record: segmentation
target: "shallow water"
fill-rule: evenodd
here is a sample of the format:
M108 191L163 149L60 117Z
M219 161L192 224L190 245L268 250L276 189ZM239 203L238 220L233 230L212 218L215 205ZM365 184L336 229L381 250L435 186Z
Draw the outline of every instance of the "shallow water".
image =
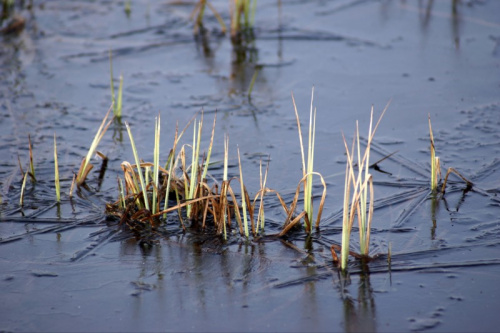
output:
M36 1L33 9L15 9L26 18L26 28L17 34L1 36L0 65L1 116L0 121L0 189L3 203L0 212L0 282L1 288L0 329L12 331L195 331L423 331L497 331L498 321L500 258L498 254L499 227L500 97L500 2L492 1L448 1L305 1L259 2L256 18L255 40L244 55L235 52L228 36L222 36L214 16L207 13L205 38L194 38L189 17L193 3L134 1L130 18L124 13L123 3L103 1ZM103 182L98 182L99 160L89 179L90 190L81 189L71 201L67 197L73 173L78 167L110 103L108 49L112 49L116 84L120 73L124 76L124 120L130 123L144 160L152 160L154 117L161 112L163 157L171 149L176 121L181 128L203 107L208 125L218 110L213 160L223 159L223 133L230 134L231 174L237 175L236 146L241 150L245 181L251 194L259 189L259 159L271 159L267 186L279 191L289 203L302 172L297 128L290 95L293 91L305 128L310 103L311 87L315 86L314 104L318 109L315 169L326 177L328 193L320 229L309 238L300 230L281 240L267 238L246 243L234 234L225 245L219 238L190 227L185 234L173 220L156 246L141 248L133 237L104 216L105 203L117 200L116 182L122 160L133 160L124 124L114 123L98 149L110 158ZM398 151L378 165L385 173L374 172L376 198L371 253L381 255L365 267L352 258L347 279L333 267L328 246L340 243L341 215L345 161L342 132L350 139L358 119L365 134L372 103L377 115L393 99L375 137L372 162ZM455 167L475 184L470 192L458 178L453 178L443 201L434 202L429 195L428 113L432 119L437 152L445 167ZM28 162L28 132L33 142L38 183L28 183L24 207L19 206L21 179L17 156L26 170ZM267 197L266 233L277 233L286 217L274 196ZM53 134L57 135L64 202L56 206L53 185ZM260 69L250 101L246 93L257 65ZM228 23L227 1L213 2ZM211 133L206 124L202 144L206 148ZM219 180L223 170L215 165L211 172ZM389 243L393 252L390 267L386 261ZM352 233L352 247L357 248L357 232Z

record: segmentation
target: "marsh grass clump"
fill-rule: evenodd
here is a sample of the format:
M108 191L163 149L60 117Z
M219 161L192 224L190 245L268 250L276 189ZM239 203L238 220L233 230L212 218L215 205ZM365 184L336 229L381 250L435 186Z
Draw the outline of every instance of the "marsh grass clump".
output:
M191 11L190 19L195 21L194 34L198 34L201 29L203 29L203 20L206 8L207 6L211 10L214 15L219 23L220 24L222 33L225 34L227 30L226 26L221 16L212 4L207 0L199 0L196 4L192 12Z
M248 39L247 36L253 35L253 29L255 18L257 0L230 0L229 3L230 8L229 12L230 18L230 33L232 42L239 45L243 39ZM227 31L227 27L218 11L215 8L209 0L198 0L191 13L190 19L194 21L194 33L197 34L203 30L203 20L207 6L209 8L216 18L224 35Z
M231 11L231 37L234 43L242 38L242 34L246 33L250 33L253 28L255 19L256 8L257 0L235 0L230 3L232 4Z
M267 187L268 180L269 160L264 173L262 159L260 163L260 187L256 195L251 197L244 182L243 166L239 146L237 150L238 174L231 177L228 173L229 155L229 136L225 134L223 143L224 151L222 180L218 180L210 173L211 157L215 139L217 113L214 117L208 148L203 152L201 139L204 126L204 113L198 121L196 114L180 132L176 123L172 147L162 162L161 147L161 120L160 113L154 120L154 146L152 150L153 162L146 162L140 158L146 154L137 148L129 122L125 124L134 158L133 162L124 161L120 164L124 175L118 178L118 201L106 204L106 214L118 218L120 225L133 232L140 241L150 242L167 231L166 225L175 220L183 230L193 226L198 230L214 232L226 241L229 235L238 233L244 241L257 240L264 236L283 237L293 229L312 234L313 226L319 228L327 191L326 183L322 175L314 170L316 115L313 87L311 97L307 142L305 146L298 110L292 93L292 99L298 130L301 154L302 176L298 182L291 204L287 204L278 192ZM348 144L343 134L343 140L347 157L345 169L344 190L342 212L342 227L341 246L334 244L330 248L333 261L346 273L349 255L365 264L374 258L369 256L371 229L374 216L374 181L369 169L392 154L370 165L371 148L375 133L389 105L384 108L375 126L373 123L373 106L371 110L366 146L362 150L359 127L357 122L352 144ZM73 179L70 191L70 200L74 186L84 186L88 176L93 167L89 160L96 154L106 161L106 157L96 149L114 118L110 116L112 105L101 122L88 151ZM274 193L286 215L280 232L270 235L265 235L265 203L263 199ZM433 217L436 205L438 189L441 179L440 161L437 155L429 116L431 152L431 187L433 195ZM29 148L29 166L25 173L18 157L22 178L21 192L19 203L23 207L26 184L29 177L36 182L31 136L28 136ZM57 203L61 200L56 133L54 133L54 179ZM323 190L317 211L313 206L313 177L321 182ZM350 251L351 232L356 218L358 222L359 238L359 252ZM449 174L454 173L466 182L468 190L473 184L454 169L449 167L442 183L440 193L444 195ZM192 138L187 144L181 144L181 139L192 125ZM390 243L386 261L391 264L392 249ZM340 260L336 252L340 250ZM299 208L301 200L304 206ZM99 180L103 178L102 171Z
M319 222L326 194L326 184L318 172L306 172L298 185L292 204L288 207L279 193L267 187L267 176L269 165L264 173L260 164L260 189L252 200L245 185L239 147L237 151L239 175L229 178L228 173L229 147L229 136L224 137L224 147L223 176L221 183L208 173L215 134L216 116L214 120L210 141L206 154L201 154L201 138L203 127L203 112L200 120L193 119L193 136L191 145L185 144L181 146L179 141L188 127L179 133L176 125L173 147L168 155L165 167L160 166L160 116L157 117L155 124L155 144L152 163L142 161L135 143L130 125L126 123L135 163L122 162L123 178L118 180L119 196L117 202L106 205L108 214L118 217L121 223L129 226L131 230L142 233L155 230L166 223L170 214L175 212L182 228L186 228L184 220L188 219L193 224L201 223L203 230L212 223L217 233L227 239L227 230L231 228L234 220L239 233L246 239L260 235L265 231L264 198L267 193L274 193L278 198L287 217L282 230L277 236L283 236L304 217L307 232L312 231L312 218L310 223L305 210L295 216L295 211L302 188L307 188L306 183L309 176L316 175L320 177L324 189L316 221L316 227ZM232 180L239 183L239 193L232 188ZM208 178L212 179L213 183L209 185Z
M313 198L312 189L313 175L317 175L320 179L323 185L324 189L316 219L316 227L318 227L320 222L325 198L326 198L326 184L321 174L314 172L314 159L315 139L316 117L316 109L313 105L314 97L314 87L312 90L311 98L309 124L307 154L307 164L305 157L303 139L300 121L297 108L293 94L292 95L292 99L297 123L302 161L303 176L297 189L298 190L302 182L303 185L304 219L304 225L307 232L311 233L314 220ZM289 222L291 216L289 216L286 221Z
M366 147L362 155L360 143L360 139L358 123L356 121L356 130L351 149L349 149L346 139L343 137L347 158L345 176L343 209L342 232L342 241L340 265L342 271L347 271L348 255L353 253L349 251L350 236L355 217L357 216L358 220L360 243L360 248L359 257L364 258L369 258L369 247L374 208L374 199L373 178L369 171L370 163L369 163L371 144L379 124L388 106L387 104L374 128L373 126L373 107L372 107ZM357 164L354 163L354 156L357 156ZM332 247L332 256L337 257Z
M239 179L243 190L241 205L237 199L227 177L228 145L228 138L225 142L224 177L219 193L219 187L217 183L210 186L207 182L208 170L215 132L215 116L210 143L206 157L200 158L200 146L203 123L203 114L200 121L194 120L192 145L183 145L176 157L176 149L183 134L187 127L179 134L177 128L175 133L174 146L169 153L167 162L164 167L160 167L160 115L155 121L155 144L153 157L154 163L142 162L139 157L130 126L126 123L127 129L134 154L135 164L124 161L122 167L124 174L125 186L121 187L119 200L115 203L108 205L108 213L117 216L132 229L136 229L140 226L155 227L166 222L167 214L176 211L181 225L185 229L184 216L193 222L202 221L202 228L206 226L207 219L213 221L218 233L227 237L226 230L226 224L231 226L231 216L236 216L241 235L249 236L246 213L252 214L252 207L248 206L250 201L243 183L241 169ZM191 148L191 165L187 164L187 148ZM169 198L175 198L175 204L169 204ZM241 212L245 218L241 220Z
M438 194L438 182L442 179L441 168L440 158L436 156L436 152L434 139L431 122L430 115L428 115L430 142L431 164L431 181L430 185L432 194L434 195ZM443 181L441 188L439 192L443 195L445 194L446 187L449 175L452 173L456 174L459 177L466 183L466 189L469 190L473 187L473 183L463 176L453 167L448 168Z

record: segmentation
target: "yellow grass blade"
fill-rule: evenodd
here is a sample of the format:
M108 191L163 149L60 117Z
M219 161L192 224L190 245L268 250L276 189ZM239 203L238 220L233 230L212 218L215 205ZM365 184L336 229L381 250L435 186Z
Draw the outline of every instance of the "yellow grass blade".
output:
M94 138L92 142L88 152L77 174L77 185L82 185L85 181L87 175L91 168L89 170L90 161L96 150L99 143L112 122L113 119L111 119L107 122L111 109L112 111L113 104L108 110Z
M243 213L243 217L244 227L245 237L248 238L249 236L248 225L247 220L246 197L245 192L246 192L243 179L243 176L241 164L240 154L239 147L238 149L238 155L239 169L240 175L239 180L240 178L241 191L242 209Z
M138 154L132 134L129 124L126 121L126 126L129 137L131 144L135 160L137 167L140 183L143 195L144 201L144 205L147 210L150 210L147 195L146 187L140 164L140 160Z
M59 172L58 161L57 150L56 135L54 132L54 162L55 174L55 178L56 198L57 202L60 202L60 189Z

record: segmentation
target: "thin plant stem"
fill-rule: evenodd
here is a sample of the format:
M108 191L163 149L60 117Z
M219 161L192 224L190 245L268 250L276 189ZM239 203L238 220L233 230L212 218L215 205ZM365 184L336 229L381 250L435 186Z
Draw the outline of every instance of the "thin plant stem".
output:
M114 110L114 114L117 118L121 118L122 114L122 110L123 90L123 75L120 75L119 82L118 97L117 95L116 105Z
M21 189L20 197L20 201L19 203L21 207L24 205L24 197L26 182L28 176L28 172L26 172L25 174L24 172L23 179Z
M255 66L254 74L253 74L249 87L248 92L247 94L249 99L251 99L251 96L256 79L258 75L259 71L261 67L261 66L256 65L258 66Z
M164 205L164 209L165 211L168 207L168 202L171 184L173 180L173 176L175 165L175 160L176 162L175 156L178 139L178 124L176 124L176 129L174 139L174 145L170 154L170 162L168 172L167 186L166 187ZM166 219L167 215L166 216L166 212L163 216L164 219Z
M144 205L147 210L149 210L149 204L147 196L146 188L143 175L142 172L140 161L131 130L129 125L127 121L125 124L128 133L132 148L136 164L137 170L139 175L140 183L143 195L144 201Z
M29 174L31 175L32 179L32 180L36 182L35 171L34 165L33 152L31 139L30 134L28 134L29 146L29 157L30 163L29 170L30 170Z
M126 207L125 195L123 186L123 182L121 178L118 177L118 183L120 195L120 204L123 209L127 208Z
M209 164L212 151L213 142L215 133L215 127L216 123L217 113L215 113L214 119L211 136L209 147L206 160L204 164L205 164L201 179L203 180L206 179L207 174L208 170L208 166Z
M55 176L55 180L56 198L57 202L60 202L60 187L59 172L58 161L57 148L56 135L54 132L54 160Z
M298 112L293 94L292 95L292 100L296 117L299 135L299 139L301 151L302 163L303 176L308 175L304 184L304 209L310 222L307 231L308 232L312 231L313 217L312 190L312 180L314 168L314 156L315 134L316 112L316 108L313 107L314 97L314 86L312 89L310 109L309 129L308 138L308 144L307 167L305 158L301 127Z
M430 113L428 116L429 127L430 139L431 161L431 190L434 194L437 190L438 180L438 172L440 175L439 161L439 157L436 156L435 149L434 139L433 134L431 122L430 117Z
M88 152L86 156L83 160L77 175L76 181L77 185L81 185L84 183L87 176L93 166L89 163L96 150L99 143L102 139L105 133L112 122L112 119L108 121L107 120L112 109L114 105L111 105L106 114L92 142Z
M239 146L237 150L238 152L238 158L240 175L239 180L240 178L241 192L242 208L243 216L244 228L245 236L248 240L249 235L247 217L246 206L245 189L241 164L240 153L239 148Z
M227 197L228 177L228 161L229 141L229 137L226 133L224 140L224 158L223 177L223 181L221 190L222 206L223 211L222 216L223 220L222 221L223 225L224 239L227 240L226 221L227 221L228 211L227 205L228 203Z
M153 180L154 186L153 185L152 207L152 213L155 214L159 211L159 206L157 201L159 185L159 166L160 144L160 131L161 125L160 114L159 114L155 121L155 135L154 154L153 158L154 160L153 165L154 163L153 170Z

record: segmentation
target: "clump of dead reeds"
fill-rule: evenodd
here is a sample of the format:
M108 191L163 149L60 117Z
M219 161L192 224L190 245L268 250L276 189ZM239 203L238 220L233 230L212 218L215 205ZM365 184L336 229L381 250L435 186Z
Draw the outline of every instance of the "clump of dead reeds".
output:
M311 232L313 223L312 204L312 175L318 175L323 185L324 189L316 219L316 226L318 226L326 194L326 184L321 175L312 169L313 151L314 123L310 125L310 140L308 170L304 169L303 176L298 185L292 204L288 207L277 191L267 188L267 175L269 164L264 174L260 165L260 189L252 201L244 183L243 169L239 148L237 152L239 173L237 177L228 178L229 136L224 137L223 179L220 183L211 176L214 181L211 186L208 182L209 174L208 170L215 134L216 117L214 117L210 142L206 154L201 154L201 137L203 129L203 112L200 121L193 120L193 136L191 145L183 144L177 154L180 139L188 126L179 134L176 128L173 148L171 149L164 167L160 167L160 116L157 117L155 124L155 144L152 163L143 162L139 157L130 125L126 124L134 156L135 165L126 161L122 162L123 180L119 180L120 193L118 201L108 205L107 210L109 214L119 217L121 221L134 229L141 227L155 228L155 226L166 223L169 213L176 212L182 227L185 228L184 219L188 219L195 224L199 220L204 229L210 220L218 232L227 240L227 230L232 227L232 221L236 220L239 233L247 239L251 236L256 236L265 231L264 196L268 193L274 193L278 198L287 216L283 229L278 236L284 235L303 218L307 232ZM294 216L299 196L302 188L304 193L305 210ZM239 196L230 184L234 179L239 183ZM175 204L169 204L169 198L175 198ZM305 166L305 156L302 162Z

